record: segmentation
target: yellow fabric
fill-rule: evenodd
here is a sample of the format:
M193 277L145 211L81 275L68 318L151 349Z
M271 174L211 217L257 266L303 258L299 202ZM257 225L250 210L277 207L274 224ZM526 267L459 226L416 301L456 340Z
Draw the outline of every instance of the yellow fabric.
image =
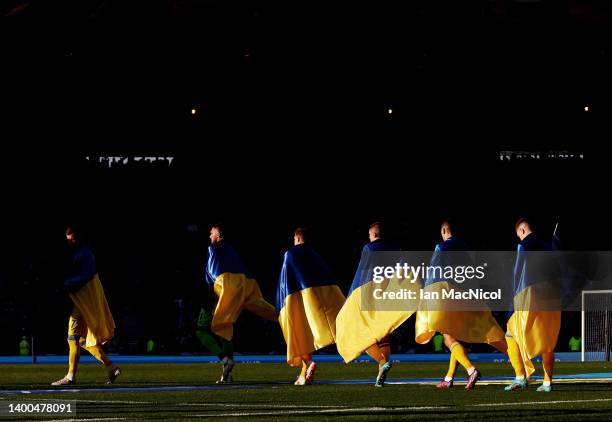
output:
M68 373L76 375L77 370L80 356L80 347L77 340L68 340L69 348L69 364Z
M337 284L307 288L286 296L284 305L280 311L278 318L287 346L287 363L292 366L297 367L302 364L302 356L310 354L316 350L334 343L336 335L336 317L344 302L345 298Z
M218 297L218 301L213 316L211 325L211 329L214 333L227 340L231 340L233 336L233 325L244 308L268 320L277 320L275 307L268 303L262 296L261 290L255 280L247 278L244 274L228 273L224 273L217 277L214 286L214 290Z
M449 366L446 377L453 378L454 378L456 372L457 364L457 360L451 353L451 356L449 362Z
M517 294L514 299L514 309L517 309L510 318L507 324L508 333L516 342L519 348L522 360L528 377L535 371L535 369L531 360L537 356L554 351L557 341L560 329L561 315L561 311L527 310L530 309L538 309L538 298L539 294L537 290L530 286Z
M417 298L420 286L420 282L411 283L407 280L387 279L381 284L369 282L354 290L347 299L339 313L336 320L336 342L339 354L343 357L345 362L350 362L371 346L386 337L410 317L418 309L416 304L412 307L401 301L373 300L373 290L381 288L385 291L398 291L405 289L414 291Z
M91 347L99 344L103 344L112 339L114 334L115 324L108 305L101 282L97 273L89 282L75 293L71 293L70 296L75 306L70 322L68 335L78 335L85 340L85 347ZM76 321L75 325L72 321Z
M450 347L452 347L451 352L451 356L455 358L466 370L473 366L463 346L459 343L456 343Z
M507 350L510 362L514 370L517 377L521 376L525 376L525 369L522 357L518 345L515 340L511 337L507 337L508 350Z
M471 343L491 343L504 341L504 333L492 315L490 311L460 311L444 310L445 301L436 302L435 310L428 310L428 301L421 301L415 323L415 339L417 343L424 344L430 341L437 332L450 335L460 341ZM423 288L424 292L440 292L441 298L441 291L452 288L447 281L439 281Z
M100 362L107 366L111 364L112 363L100 345L96 345L96 346L89 347L85 347L86 350L90 353Z

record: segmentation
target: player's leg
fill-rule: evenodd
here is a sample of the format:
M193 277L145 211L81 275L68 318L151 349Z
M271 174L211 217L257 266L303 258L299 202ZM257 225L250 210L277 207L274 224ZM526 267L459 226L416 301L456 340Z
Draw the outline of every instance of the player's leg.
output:
M80 316L75 308L69 318L67 340L69 348L69 362L68 373L63 378L52 383L51 385L58 386L73 384L76 380L76 375L80 358L80 348L78 343L80 338Z
M505 387L505 391L510 391L527 388L526 374L522 358L518 344L515 339L508 334L506 334L507 347L507 351L509 358L511 364L515 372L515 378L513 382L509 385Z
M221 360L223 367L221 378L216 382L221 383L231 382L231 372L234 366L233 355L233 346L232 342L214 334L211 330L211 325L213 316L211 312L204 307L202 307L198 318L196 332L196 337L205 348L216 356Z
M112 361L107 355L103 349L101 345L97 344L93 346L87 347L85 343L85 339L82 338L80 343L81 347L82 347L95 357L98 361L104 364L107 374L107 384L112 384L121 373L121 369L115 364Z
M303 363L303 367L306 366L306 371L304 375L305 377L305 384L308 385L312 384L314 380L314 375L317 368L317 364L313 361L311 353L306 355L302 355L301 358Z
M446 375L442 381L435 386L438 388L452 388L453 384L454 377L456 372L457 366L458 361L457 361L456 357L451 354L449 361L449 365L448 370Z
M225 356L222 346L219 342L219 337L213 334L211 330L212 313L202 307L197 321L196 330L196 337L199 341L208 351L217 356L218 356L221 361Z
M473 389L481 374L475 367L470 360L466 351L462 344L452 336L448 334L443 334L445 343L451 352L451 358L455 358L466 370L468 374L468 378L466 386L466 389Z
M552 391L552 381L554 365L554 352L548 352L542 354L542 358L544 373L544 381L542 385L537 388L537 392L548 392Z
M294 383L294 385L305 385L306 383L306 374L308 367L305 361L303 359L302 361L302 365L300 373Z
M366 348L366 353L371 357L377 362L379 366L379 370L375 385L375 386L380 387L384 386L385 381L388 373L391 369L392 365L390 361L390 345L389 338L390 337L386 336L378 342L372 345L367 349Z
M221 352L220 356L224 356L221 360L223 367L222 376L218 383L233 383L233 378L232 371L235 365L233 357L234 350L232 341L230 341L220 336L216 336L218 341L221 346Z

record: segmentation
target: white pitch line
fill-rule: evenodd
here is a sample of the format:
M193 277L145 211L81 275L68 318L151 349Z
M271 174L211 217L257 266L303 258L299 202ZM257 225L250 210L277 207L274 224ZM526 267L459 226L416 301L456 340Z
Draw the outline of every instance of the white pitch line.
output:
M456 409L464 407L484 407L507 406L538 405L552 404L571 403L606 402L612 401L612 399L595 399L573 400L559 400L543 401L521 402L497 403L484 403L471 405L453 406L423 406L401 407L366 407L325 409L301 410L286 411L250 412L242 412L218 414L196 415L188 415L191 417L216 417L229 416L236 417L259 416L281 416L293 414L301 414L305 415L312 414L344 413L359 412L384 412L391 411L395 412L402 411L434 410L449 409Z
M572 400L557 400L543 401L521 402L495 403L488 403L478 404L464 405L467 407L482 407L505 406L518 406L529 405L550 404L573 403L603 402L607 402L612 401L612 398L603 398L601 399L594 399Z
M93 403L122 404L135 404L179 406L192 406L215 407L224 407L234 408L248 407L246 408L257 407L270 408L270 404L251 404L229 403L191 403L187 402L177 403L170 402L148 401L115 400L97 400L75 399L69 401L74 401L78 403ZM345 408L348 406L328 405L288 405L276 405L275 408L319 409L334 408ZM66 401L62 399L48 399L28 398L27 401Z
M124 417L119 417L101 418L97 418L93 417L95 418L89 418L69 419L65 419L47 420L44 422L84 422L105 421L127 420L130 418Z
M227 417L262 416L278 416L300 414L304 415L313 414L341 413L364 412L397 411L433 410L448 409L453 408L448 406L414 406L412 407L377 407L349 408L343 407L315 410L297 410L276 412L272 411L266 412L247 412L225 413L221 414L187 415L189 417L218 417L222 416Z
M47 398L32 398L28 397L28 398L22 400L29 401L58 401L63 402L67 401L83 403L106 403L111 404L109 403L128 404L164 404L164 402L144 401L139 401L117 400L97 400L77 399L65 400L67 399ZM169 404L176 405L173 403L167 403Z
M241 404L219 403L178 403L177 406L197 406L220 407L234 407L238 408L243 407L257 407L270 408L270 404ZM274 408L280 408L301 409L310 408L315 409L342 408L346 408L349 406L327 405L274 405Z
M573 403L611 402L612 398L605 398L601 399L565 400L536 401L524 402L489 403L455 406L416 406L394 407L357 407L351 408L344 406L299 406L311 409L300 409L283 406L285 408L290 408L294 410L288 410L275 411L274 408L268 411L222 413L218 413L187 415L182 415L182 417L196 417L200 418L221 417L275 416L296 415L294 414L307 415L361 412L388 412L411 411L454 409L469 407L488 407L537 405ZM66 419L59 419L46 422L84 422L107 421L126 420L130 418L123 417L97 418ZM177 405L195 405L229 407L238 407L271 406L266 404L238 404L216 403L180 403ZM130 401L129 404L166 404L171 405L174 403L146 402ZM84 402L115 402L112 401L78 400Z

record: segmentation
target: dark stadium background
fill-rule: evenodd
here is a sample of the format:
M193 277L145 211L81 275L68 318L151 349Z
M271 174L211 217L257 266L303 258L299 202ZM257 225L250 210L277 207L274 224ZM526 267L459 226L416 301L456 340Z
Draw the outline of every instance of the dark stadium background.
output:
M228 227L229 237L257 278L267 299L272 302L282 257L296 226L311 227L316 247L328 261L342 288L347 291L371 222L386 221L391 236L405 249L431 250L439 239L439 219L450 216L463 221L468 242L476 249L513 250L517 246L512 226L521 215L533 218L546 239L559 221L567 249L609 250L608 159L612 57L610 26L612 11L605 1L484 1L471 3L444 1L354 3L177 1L170 2L31 2L13 18L4 18L1 40L2 72L1 200L3 229L0 238L0 354L16 354L21 336L34 334L38 353L64 353L69 300L60 290L64 253L63 230L67 224L80 224L93 248L118 329L110 351L143 354L145 340L155 340L155 353L203 352L193 341L193 325L201 299L208 225L221 221ZM236 330L236 351L266 353L284 351L279 327L245 315ZM96 156L174 156L172 166L161 163L106 166L94 163ZM568 337L579 333L578 319L566 313L558 349L566 349ZM540 152L541 159L500 160L500 151ZM415 349L409 326L398 332L397 350ZM10 15L21 2L2 1L2 13ZM416 352L431 351L430 345L416 348Z

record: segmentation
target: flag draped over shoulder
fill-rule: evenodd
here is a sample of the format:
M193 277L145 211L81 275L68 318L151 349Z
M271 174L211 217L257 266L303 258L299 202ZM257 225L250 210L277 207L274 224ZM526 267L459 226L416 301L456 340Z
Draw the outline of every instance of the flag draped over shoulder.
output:
M94 255L87 246L81 245L72 255L68 276L64 281L64 286L70 291L69 295L82 319L81 326L81 336L85 341L85 346L90 347L108 342L114 337L115 323L109 308L101 282L97 273Z
M336 317L345 299L332 274L322 257L309 246L302 244L293 247L285 253L277 289L276 308L280 325L287 344L287 362L292 366L301 366L302 362L300 356L310 354L314 351L331 344L335 342L336 332Z
M489 310L471 311L461 311L445 309L445 303L450 308L449 300L441 300L433 306L430 300L420 302L415 324L415 339L417 343L423 344L429 342L437 332L451 335L461 341L472 343L491 343L504 341L504 334L501 328L494 318ZM437 267L444 268L448 266L471 265L472 260L468 253L468 245L453 236L436 246L430 262L430 267ZM439 274L432 274L425 279L423 290L427 292L439 292L439 297L443 297L441 292L450 289L461 290L460 286L452 280L445 279ZM430 307L436 309L431 311Z
M339 353L347 363L359 356L365 350L391 333L412 315L415 311L405 310L385 310L383 301L376 302L366 308L363 303L372 303L372 293L375 288L390 288L390 290L398 291L402 288L417 291L420 287L420 283L411 282L407 280L401 281L397 279L386 279L380 284L373 283L373 269L377 261L376 253L384 251L396 251L400 250L381 238L364 246L355 276L346 300L336 319L336 342Z
M514 269L514 311L507 323L508 333L518 344L528 377L535 371L531 359L543 353L554 351L560 329L561 311L561 293L558 286L558 280L559 274L555 272L553 261L550 257L550 246L539 239L532 233L523 239L518 246Z
M109 308L100 279L96 273L93 278L77 291L70 294L71 299L84 321L87 331L86 336L82 326L81 336L86 339L85 347L91 347L100 344L104 344L113 338L115 327L115 323Z
M228 340L233 337L233 326L242 310L246 309L266 319L276 320L275 308L264 299L256 281L246 269L242 261L232 246L223 240L210 245L208 249L208 259L206 269L206 281L213 286L214 290L218 297L218 301L214 311L211 329L214 333Z

